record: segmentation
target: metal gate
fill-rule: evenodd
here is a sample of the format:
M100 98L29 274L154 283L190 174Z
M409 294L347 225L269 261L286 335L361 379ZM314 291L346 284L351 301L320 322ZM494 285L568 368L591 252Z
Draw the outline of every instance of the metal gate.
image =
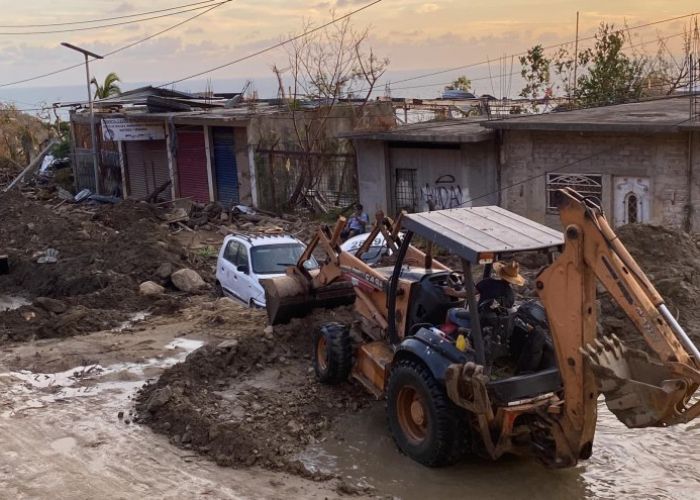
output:
M209 189L206 152L204 131L201 127L188 129L182 128L177 128L177 162L179 193L181 197L190 197L193 201L204 203L209 202Z
M125 141L126 163L126 168L128 179L128 196L136 198L146 197L170 179L165 140L156 141ZM159 197L166 199L171 199L171 189L165 189Z
M234 129L227 127L214 127L212 131L214 155L214 165L216 184L216 193L217 199L224 207L228 208L239 202L239 189L234 137Z

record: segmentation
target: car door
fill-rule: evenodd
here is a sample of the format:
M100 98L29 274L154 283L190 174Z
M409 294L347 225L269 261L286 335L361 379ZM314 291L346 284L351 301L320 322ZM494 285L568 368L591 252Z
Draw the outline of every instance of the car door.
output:
M232 238L228 243L224 251L223 257L220 262L222 277L221 284L225 292L238 298L245 301L245 299L242 295L244 286L239 277L240 273L237 269L238 255L243 245L238 241Z
M236 258L236 265L237 279L239 287L241 300L249 304L251 299L254 295L255 281L253 277L249 252L249 248L241 242Z

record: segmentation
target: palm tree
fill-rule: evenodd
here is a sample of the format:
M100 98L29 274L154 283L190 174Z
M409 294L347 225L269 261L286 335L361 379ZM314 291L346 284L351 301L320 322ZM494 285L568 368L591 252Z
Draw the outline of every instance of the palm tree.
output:
M121 90L117 83L121 81L118 75L114 72L110 72L105 78L104 82L101 86L94 76L91 81L91 84L95 86L95 90L94 99L103 99L121 94Z

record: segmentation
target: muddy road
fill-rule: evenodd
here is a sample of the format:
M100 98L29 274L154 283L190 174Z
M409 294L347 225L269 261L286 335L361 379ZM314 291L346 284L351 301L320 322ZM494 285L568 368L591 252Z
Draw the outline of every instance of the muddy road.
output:
M404 499L447 498L485 498L499 500L526 499L530 500L569 499L664 499L683 500L697 497L700 487L700 463L696 460L700 444L700 424L661 429L629 430L601 404L593 456L572 469L549 470L534 462L513 457L503 459L496 463L473 459L445 469L427 469L398 453L386 428L383 404L377 403L367 410L346 417L338 422L336 438L310 448L302 454L302 459L309 467L335 471L356 481L364 481L376 487L376 494L391 495Z
M172 446L165 437L155 434L147 427L132 423L133 397L146 380L157 377L163 369L183 360L187 354L207 341L218 340L197 327L196 321L183 318L153 318L138 325L132 334L116 334L112 331L67 339L56 339L2 346L0 354L0 498L24 499L45 498L67 499L82 498L124 499L141 498L334 498L338 496L332 483L316 483L294 476L252 468L242 469L223 468L189 451Z
M46 340L3 347L0 356L0 484L1 498L255 498L336 498L342 495L337 481L312 482L293 475L256 468L218 466L193 451L175 447L164 436L153 433L148 427L134 423L134 399L145 380L152 380L205 342L222 342L223 329L202 328L201 316L184 314L178 318L149 318L120 334L113 331L59 340ZM344 477L348 484L369 484L372 496L408 499L477 496L502 500L520 499L583 498L688 499L700 490L700 466L696 459L700 438L700 423L666 429L627 430L601 405L593 458L571 470L551 471L531 461L512 458L493 463L472 459L447 469L426 469L398 453L386 428L383 404L375 402L356 412L348 412L336 420L325 439L304 449L298 457L308 468Z

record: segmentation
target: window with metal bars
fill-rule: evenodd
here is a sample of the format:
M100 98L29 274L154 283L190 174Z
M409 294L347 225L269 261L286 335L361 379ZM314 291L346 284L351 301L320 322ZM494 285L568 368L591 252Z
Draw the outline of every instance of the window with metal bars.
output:
M573 189L583 196L590 197L597 199L599 203L602 199L602 175L598 174L570 174L548 173L546 181L547 199L547 211L551 213L558 213L559 195L558 189L569 188Z
M417 169L411 169L397 168L395 171L395 206L397 210L405 210L409 212L416 212L418 207L418 201L416 181Z

